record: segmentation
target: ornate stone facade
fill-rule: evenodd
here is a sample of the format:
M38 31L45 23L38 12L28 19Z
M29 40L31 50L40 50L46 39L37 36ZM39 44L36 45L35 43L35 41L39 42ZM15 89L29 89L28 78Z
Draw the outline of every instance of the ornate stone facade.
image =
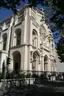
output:
M45 71L56 71L55 55L54 40L50 40L50 34L52 37L52 33L49 27L48 27L49 25L45 23L45 19L42 21L41 22L42 15L44 19L45 17L44 16L44 12L42 11L36 10L38 9L31 8L27 6L24 6L21 10L20 8L18 15L14 15L8 18L2 22L0 24L0 68L2 71L2 65L4 61L6 66L7 58L7 57L11 57L10 58L9 70L28 70Z

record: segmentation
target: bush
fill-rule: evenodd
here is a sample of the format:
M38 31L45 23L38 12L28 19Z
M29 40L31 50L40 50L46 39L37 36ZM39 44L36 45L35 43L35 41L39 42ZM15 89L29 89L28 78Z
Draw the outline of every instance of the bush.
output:
M33 73L32 76L32 78L38 78L39 76L37 74Z
M25 78L25 76L24 72L20 72L17 74L18 78Z
M30 78L31 77L31 73L28 73L26 76L26 78Z
M23 72L17 72L17 73L13 71L10 73L8 73L8 80L9 78L12 79L21 78L25 78L25 76Z
M40 79L41 83L47 81L48 81L48 80L45 74L41 74L40 77Z

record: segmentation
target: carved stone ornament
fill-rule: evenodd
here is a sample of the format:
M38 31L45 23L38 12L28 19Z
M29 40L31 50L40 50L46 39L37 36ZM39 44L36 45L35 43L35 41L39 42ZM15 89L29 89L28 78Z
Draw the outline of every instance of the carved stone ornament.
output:
M43 23L40 27L40 35L42 39L45 39L46 37L46 30L44 26L43 27Z

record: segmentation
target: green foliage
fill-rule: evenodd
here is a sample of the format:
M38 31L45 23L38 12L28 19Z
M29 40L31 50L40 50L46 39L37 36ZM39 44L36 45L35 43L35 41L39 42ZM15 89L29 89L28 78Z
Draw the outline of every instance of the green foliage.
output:
M52 0L52 8L53 12L52 13L52 17L49 19L53 22L56 23L57 26L55 26L59 29L62 29L64 22L64 0ZM54 14L54 12L55 12L55 13Z
M34 6L34 7L38 5L39 4L48 6L52 11L51 12L51 18L50 19L52 23L53 21L56 25L57 30L58 29L62 29L64 22L64 0L28 0L28 3L32 5L30 6Z
M30 78L31 77L31 73L28 73L26 76L26 78Z
M64 22L64 0L28 0L28 4L30 4L30 6L37 6L38 4L45 5L53 9L52 15L53 15L50 20L56 23L58 28L62 28L62 26ZM9 9L11 9L16 15L17 11L16 7L20 5L22 3L20 2L25 2L25 0L1 0L0 3L0 8L3 7ZM54 11L56 11L55 13L54 15ZM63 15L61 16L58 15ZM63 17L62 18L62 16L63 16Z
M34 6L34 7L38 5L38 4L45 5L53 9L52 15L53 15L50 19L51 21L55 22L58 28L62 28L63 23L64 23L64 0L28 0L28 4L30 4L30 6ZM25 0L1 0L0 3L0 8L3 7L7 9L11 9L16 15L17 11L16 7L20 5L22 3L20 2L25 2ZM62 17L58 15L62 15L63 17ZM54 13L54 11L56 11L55 14Z
M22 71L17 73L13 71L11 72L7 72L6 77L8 79L16 79L17 77L17 79L21 78L21 79L25 78L25 75Z
M43 5L45 0L28 0L28 3L32 5L30 6L37 6L39 4Z
M0 9L2 7L7 9L11 9L16 15L17 11L16 7L20 5L21 1L25 2L24 1L26 0L0 0Z
M58 56L60 60L60 62L64 62L64 38L62 36L61 38L57 44L57 49L56 47L58 55Z

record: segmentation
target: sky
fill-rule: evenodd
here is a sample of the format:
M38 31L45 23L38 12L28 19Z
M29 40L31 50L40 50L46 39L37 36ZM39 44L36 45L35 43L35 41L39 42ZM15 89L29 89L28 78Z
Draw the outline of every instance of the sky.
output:
M0 22L4 20L8 17L12 15L14 13L12 11L4 8L1 8L0 11ZM24 6L25 3L22 3L22 1L20 6L17 6L17 9L19 9Z
M8 10L4 8L1 8L0 11L0 22L4 20L8 17L12 15L14 13L10 10ZM57 70L61 72L64 72L64 63L60 63L57 55L56 59L57 57ZM16 7L18 8L16 9L19 9L24 6L25 3L21 3L21 5ZM40 8L43 6L39 5L36 7ZM45 9L46 9L45 5L44 8Z
M0 11L0 22L7 18L7 17L11 16L12 12L11 10L8 10L4 8L1 8Z
M57 64L56 62L57 66L57 71L60 72L64 72L64 63L60 63L59 61L61 61L57 58L59 57L57 55L56 58Z
M14 13L12 11L4 8L1 8L0 11L0 22L4 20L8 17L12 15ZM17 6L17 9L19 9L23 7L27 2L27 0L26 1L24 4L22 1L20 6ZM39 5L36 7L40 8L43 6ZM45 6L44 7L45 9Z

